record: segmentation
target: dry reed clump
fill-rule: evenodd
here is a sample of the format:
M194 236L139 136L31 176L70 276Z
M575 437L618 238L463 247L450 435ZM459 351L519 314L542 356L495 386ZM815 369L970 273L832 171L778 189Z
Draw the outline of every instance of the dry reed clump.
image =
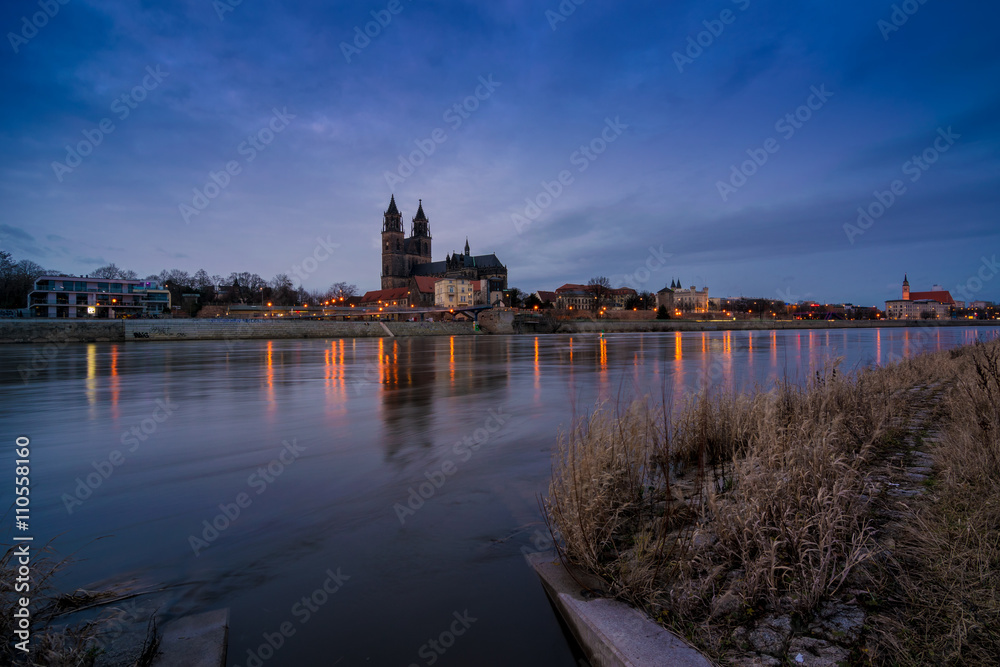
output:
M705 411L706 404L728 406L715 414L737 418L721 451L732 459L710 464L715 475L708 490L706 520L717 541L693 556L693 562L700 562L674 597L671 614L693 622L720 615L716 598L738 598L744 609L768 607L781 613L794 611L805 614L843 585L853 570L872 555L872 536L866 517L871 486L865 469L880 441L892 433L891 421L900 408L889 380L879 370L848 376L838 373L835 365L824 369L805 389L781 382L775 389L749 397L725 396L688 405L677 420L682 425L694 422L692 415ZM738 573L723 580L721 573Z
M7 546L0 556L0 633L6 638L0 650L0 665L17 664L26 667L90 667L102 651L99 641L102 632L110 623L108 618L102 617L67 627L59 627L55 625L61 615L91 605L96 601L111 596L111 592L98 592L78 591L72 594L60 594L53 583L58 573L70 565L71 557L56 558L51 543L40 549L31 549L30 591L16 590L19 564L16 551L22 544ZM14 633L16 622L14 616L20 597L29 597L31 601L31 633L28 654L15 647L15 643L21 641Z
M836 424L806 423L777 430L761 440L745 457L734 463L732 490L710 496L709 505L718 539L717 554L745 573L737 591L748 608L766 604L783 612L811 610L823 597L836 593L852 569L870 554L870 532L864 522L865 509L861 497L867 487L864 476L845 453L840 452Z
M603 404L587 417L576 422L568 433L560 434L554 458L553 471L545 511L561 554L571 562L602 578L608 585L612 594L643 605L656 596L660 579L668 573L682 549L684 538L675 529L686 522L687 508L673 496L669 478L666 472L668 446L662 411L643 400L636 400L622 412Z
M806 613L843 586L853 571L873 553L872 532L868 524L866 497L872 493L867 469L883 439L891 436L904 413L903 378L890 369L875 369L847 375L834 365L824 369L804 388L781 382L769 392L703 394L683 404L667 422L663 411L640 399L619 414L604 405L560 439L553 463L553 476L545 508L553 533L561 537L561 549L567 560L603 578L612 594L635 602L679 628L704 634L693 639L714 653L720 651L718 626L742 622L750 609Z
M941 405L944 414L938 442L933 450L937 472L925 496L910 502L903 509L903 531L897 538L893 557L881 572L883 605L872 621L876 631L872 640L876 664L996 665L1000 651L1000 509L1000 341L965 347L950 354L953 380Z

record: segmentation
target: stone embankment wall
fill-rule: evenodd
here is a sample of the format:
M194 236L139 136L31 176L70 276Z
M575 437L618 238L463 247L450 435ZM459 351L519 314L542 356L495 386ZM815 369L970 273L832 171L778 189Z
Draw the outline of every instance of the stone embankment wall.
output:
M74 321L62 320L56 321L36 319L15 319L13 320L0 320L0 342L15 343L80 342L119 341L124 340L123 325L122 321Z
M997 326L995 321L956 320L938 321L868 321L776 320L750 320L707 322L676 320L631 321L596 320L584 321L561 321L558 333L568 333L686 331L759 330L788 329L831 329L854 328L923 327L956 326Z
M15 343L179 340L212 340L369 337L400 336L462 335L474 333L472 322L388 322L385 328L378 322L295 321L211 319L79 321L30 319L26 320L0 320L0 342Z

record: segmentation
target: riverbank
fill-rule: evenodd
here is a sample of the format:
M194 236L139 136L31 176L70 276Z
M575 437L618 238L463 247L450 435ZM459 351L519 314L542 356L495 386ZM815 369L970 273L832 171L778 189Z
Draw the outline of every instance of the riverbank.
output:
M737 665L820 664L986 664L1000 652L1000 603L995 596L1000 571L1000 341L920 356L889 366L847 375L829 367L804 388L781 384L768 393L701 395L671 411L644 401L617 407L602 406L559 439L546 511L564 559L601 579L609 595L632 603L721 663Z
M0 320L0 343L36 343L61 344L77 342L109 342L173 340L231 340L269 339L334 338L432 336L472 335L475 331L472 322L349 322L309 320L233 319L186 319L132 320L60 320L30 319Z
M994 320L927 320L915 321L893 320L858 320L854 321L834 320L730 320L708 321L676 320L643 320L631 321L609 320L578 320L576 321L560 321L558 333L602 333L699 331L760 330L850 329L961 326L997 326L998 322Z
M49 343L150 341L163 340L231 340L435 336L472 335L477 333L473 322L349 322L306 320L234 319L184 319L138 320L0 319L0 343ZM792 329L805 330L961 326L998 326L996 321L957 320L937 321L789 321L762 320L719 321L655 320L640 321L580 320L559 322L558 333L621 333Z

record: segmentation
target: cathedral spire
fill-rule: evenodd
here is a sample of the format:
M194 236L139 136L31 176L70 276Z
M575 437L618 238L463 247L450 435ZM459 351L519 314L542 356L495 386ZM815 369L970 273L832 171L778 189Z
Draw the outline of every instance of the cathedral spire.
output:
M465 243L464 254L467 256L471 255L470 254L470 248L468 240L468 236Z
M384 212L384 219L383 232L403 232L402 222L402 218L394 199L394 195L392 195L388 209Z
M424 212L421 199L419 202L417 213L412 220L412 236L430 237L429 230L429 221Z

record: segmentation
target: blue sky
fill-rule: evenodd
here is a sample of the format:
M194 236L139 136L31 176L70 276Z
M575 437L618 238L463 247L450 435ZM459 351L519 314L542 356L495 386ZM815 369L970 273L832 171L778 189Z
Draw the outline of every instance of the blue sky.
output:
M494 252L509 266L510 284L531 292L606 274L612 282L655 291L677 278L719 294L875 304L897 296L904 271L915 289L967 287L1000 250L1000 40L995 39L1000 8L972 1L785 3L751 0L696 2L455 1L289 2L198 0L171 2L16 0L0 8L2 62L0 248L65 273L85 273L110 261L144 275L167 269L256 272L267 278L299 268L305 288L320 289L343 279L365 290L378 288L380 219L393 192L408 225L421 198L430 221L435 260L463 247L467 236L474 254ZM974 297L1000 301L999 278L972 282ZM873 215L858 225L859 207Z

